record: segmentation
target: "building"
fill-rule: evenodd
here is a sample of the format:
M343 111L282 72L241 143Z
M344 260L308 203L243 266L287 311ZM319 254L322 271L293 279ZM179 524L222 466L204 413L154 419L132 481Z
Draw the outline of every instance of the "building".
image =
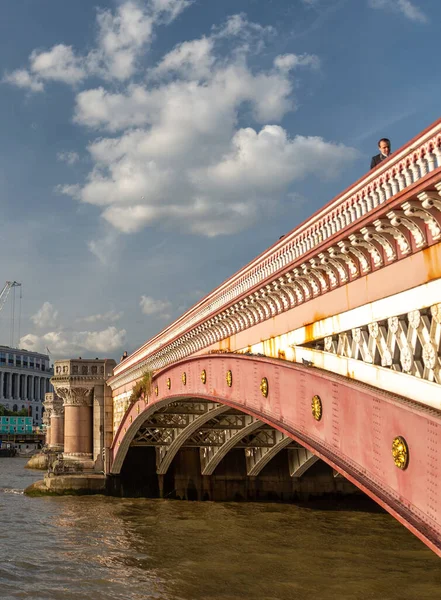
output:
M46 392L52 391L50 380L53 374L53 369L51 369L48 355L38 353L25 350L12 348L5 346L0 346L0 405L11 411L27 410L28 416L32 416L34 426L40 426L42 422L43 403Z
M0 419L0 433L12 434L17 433L33 433L33 421L32 417L12 417L2 416Z

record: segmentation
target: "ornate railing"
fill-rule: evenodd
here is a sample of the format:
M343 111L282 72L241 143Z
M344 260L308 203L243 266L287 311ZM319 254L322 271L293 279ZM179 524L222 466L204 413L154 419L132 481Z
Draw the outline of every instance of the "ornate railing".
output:
M292 231L213 291L173 323L135 352L115 368L115 379L119 374L138 369L141 364L146 364L151 357L197 325L211 318L258 285L264 282L326 241L348 229L378 207L392 199L402 191L415 185L432 172L441 168L441 119L440 119L378 166Z

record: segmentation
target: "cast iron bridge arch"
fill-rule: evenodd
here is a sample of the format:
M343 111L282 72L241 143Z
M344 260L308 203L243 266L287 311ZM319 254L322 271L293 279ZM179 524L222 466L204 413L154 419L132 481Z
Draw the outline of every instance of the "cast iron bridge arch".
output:
M203 448L201 465L204 474L211 474L230 449L240 443L243 448L252 448L247 461L248 474L256 474L283 447L293 450L293 471L299 473L319 457L371 497L441 556L441 509L439 505L437 455L441 446L441 417L438 411L350 379L311 367L271 358L231 354L192 357L161 370L154 377L149 398L139 398L127 411L116 433L112 448L111 474L119 474L130 445L141 441L147 435L149 443L163 449L157 452L157 473L164 474L183 441ZM160 416L167 415L167 407L186 403L200 404L200 410L176 423L176 410L168 430L180 430L180 435L163 438L155 424L168 425ZM207 439L216 428L216 418L219 431L229 431L216 439ZM264 438L271 431L272 438L265 443ZM155 428L158 432L156 442L153 438Z

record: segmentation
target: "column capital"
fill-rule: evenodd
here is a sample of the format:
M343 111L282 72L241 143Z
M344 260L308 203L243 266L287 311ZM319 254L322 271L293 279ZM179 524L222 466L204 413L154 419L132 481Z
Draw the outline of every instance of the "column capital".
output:
M52 406L52 412L51 416L58 417L63 416L64 414L64 408L63 399L59 397L55 397L53 401Z
M93 387L60 387L56 386L56 392L60 397L63 401L63 407L70 406L92 406L92 395ZM55 403L54 406L55 409Z

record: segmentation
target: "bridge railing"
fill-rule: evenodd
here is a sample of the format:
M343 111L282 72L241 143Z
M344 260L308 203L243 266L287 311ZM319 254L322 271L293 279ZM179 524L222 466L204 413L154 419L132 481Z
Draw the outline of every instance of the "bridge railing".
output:
M441 167L441 118L400 149L317 212L213 291L115 368L115 376L150 356L199 323L215 315L223 308L263 281L320 244L353 225L358 220L405 189L410 187L428 174Z

